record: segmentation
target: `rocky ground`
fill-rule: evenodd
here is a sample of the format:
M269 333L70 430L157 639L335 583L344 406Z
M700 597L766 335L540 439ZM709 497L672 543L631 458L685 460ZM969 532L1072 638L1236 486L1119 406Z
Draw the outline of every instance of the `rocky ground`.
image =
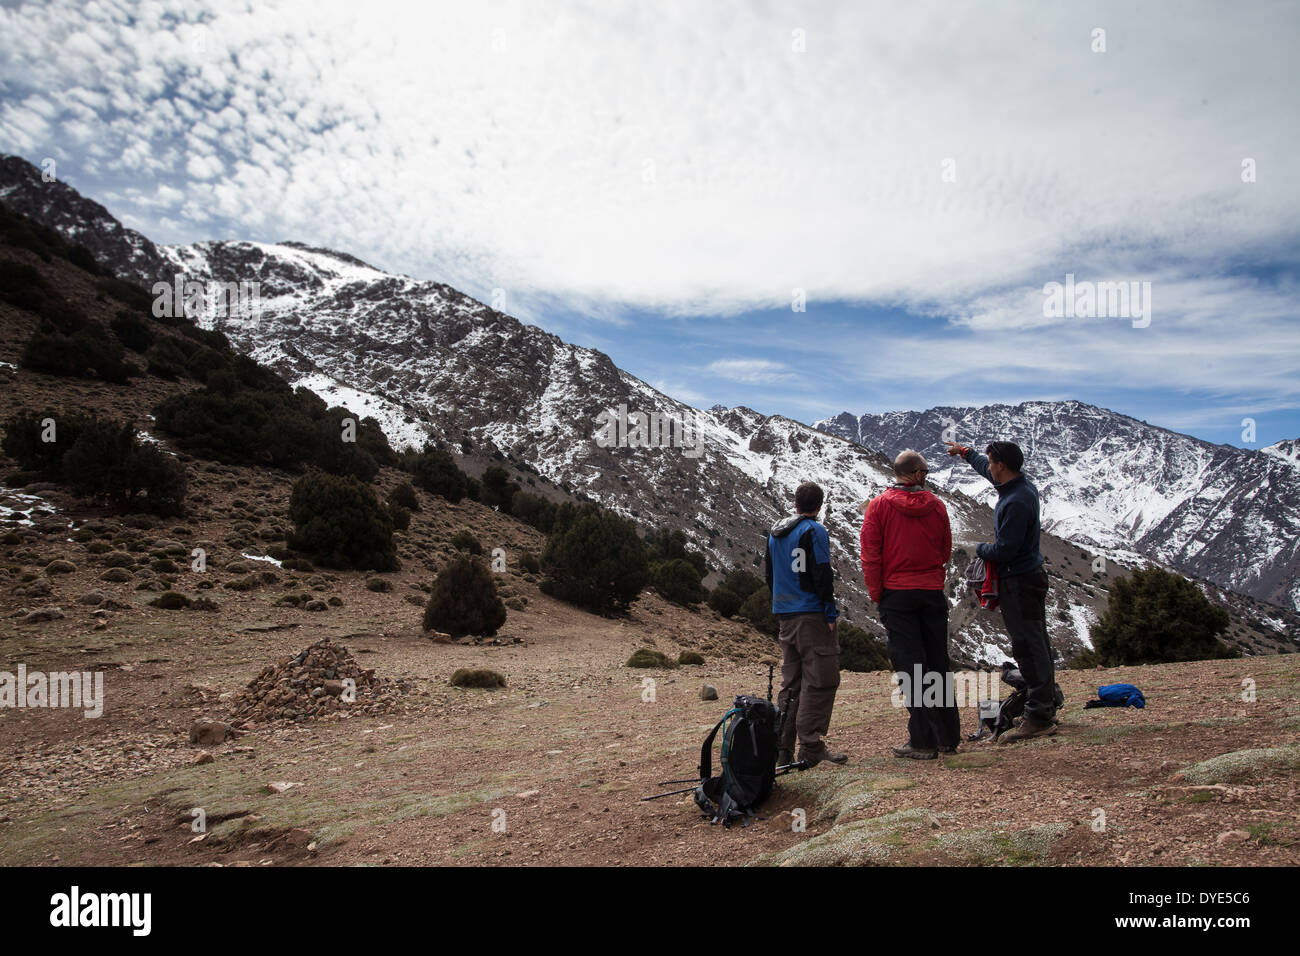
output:
M1061 674L1067 701L1060 736L1015 747L967 743L960 754L927 764L890 758L887 747L903 738L904 715L890 704L887 674L844 674L833 725L833 743L851 754L850 764L784 777L757 824L725 831L702 820L686 797L641 803L662 781L692 774L700 740L734 694L764 692L773 644L741 625L642 596L627 619L605 620L553 601L517 571L499 576L515 603L497 646L436 642L419 630L419 585L432 577L419 559L389 578L393 590L370 590L365 574L294 574L266 565L275 577L243 591L222 586L256 572L225 567L257 552L256 541L222 541L258 505L259 485L237 486L243 509L213 494L210 571L147 572L133 563L131 581L103 581L106 556L121 547L152 564L161 538L188 547L181 525L141 529L108 517L69 520L58 492L47 492L5 554L9 577L3 592L0 647L6 669L103 671L106 703L101 718L52 709L0 709L0 863L234 865L395 864L603 864L842 863L1295 865L1300 859L1300 745L1300 658L1294 655ZM383 713L339 707L325 719L241 713L251 683L277 664L313 683L337 679L294 662L323 638L341 646L362 671L373 671ZM427 497L411 533L437 539L439 527L478 523L485 545L499 531L509 552L537 543L506 538L533 533L471 502L449 507ZM1138 683L1150 702L1145 710L1082 710L1099 683ZM640 647L701 650L705 665L645 671L624 666ZM158 576L191 597L211 595L216 610L167 610L151 606ZM507 676L504 690L462 690L449 685L451 673L484 666ZM88 520L104 524L108 551L79 535ZM320 600L323 611L281 600L302 591ZM36 607L58 607L62 616L29 621ZM699 699L704 683L717 687L719 702ZM444 560L443 545L433 545L428 564Z

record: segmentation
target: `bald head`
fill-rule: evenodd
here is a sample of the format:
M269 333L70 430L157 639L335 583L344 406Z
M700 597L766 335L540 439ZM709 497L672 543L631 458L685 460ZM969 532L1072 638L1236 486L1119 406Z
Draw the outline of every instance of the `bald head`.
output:
M923 482L928 472L926 460L920 453L914 450L908 449L899 453L894 462L894 469L896 476L900 482L911 484Z

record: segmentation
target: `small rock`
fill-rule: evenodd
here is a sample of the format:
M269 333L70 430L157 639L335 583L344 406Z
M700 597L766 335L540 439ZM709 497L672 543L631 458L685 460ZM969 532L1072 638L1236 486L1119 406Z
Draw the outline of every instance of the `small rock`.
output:
M1250 832L1237 829L1222 833L1217 837L1216 842L1221 845L1226 844L1235 844L1245 842L1251 838Z
M37 623L61 619L66 616L59 607L49 606L31 611L22 617L21 623Z
M267 784L266 789L268 793L277 794L282 794L299 785L298 783L286 781L273 781Z
M220 721L207 719L193 721L190 730L190 740L191 744L212 745L224 743L227 738L233 735L232 728Z
M102 604L107 596L103 592L96 590L92 590L78 598L78 603L85 605L96 606Z
M328 606L324 601L318 600L314 600L307 603L304 607L305 610L311 612L322 612L327 610Z
M713 701L718 699L718 694L715 687L705 683L701 688L699 694L699 698L704 701Z
M207 751L201 751L196 757L193 762L193 765L203 765L213 763L215 758L214 758L213 754Z

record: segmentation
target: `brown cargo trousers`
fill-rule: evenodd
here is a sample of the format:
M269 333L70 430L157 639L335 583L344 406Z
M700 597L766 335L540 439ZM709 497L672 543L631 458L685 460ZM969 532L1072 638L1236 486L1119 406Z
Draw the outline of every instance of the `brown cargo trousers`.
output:
M779 618L779 640L782 651L782 681L777 703L785 715L779 742L780 749L793 750L796 736L801 747L815 752L825 747L823 739L828 730L836 692L840 682L839 665L839 643L820 611Z

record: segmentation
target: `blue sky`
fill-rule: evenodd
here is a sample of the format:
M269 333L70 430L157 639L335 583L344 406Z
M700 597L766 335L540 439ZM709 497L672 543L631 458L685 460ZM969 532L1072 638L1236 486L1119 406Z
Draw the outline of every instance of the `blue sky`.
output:
M54 2L0 5L0 150L56 163L61 177L158 242L296 239L349 252L382 268L446 282L575 342L604 350L622 367L684 401L748 406L808 421L838 413L1073 397L1211 440L1256 447L1300 434L1300 114L1294 104L1300 7L1272 2L1149 4L1079 2L710 4L306 2ZM1044 286L1070 275L1082 282L1151 282L1151 322L1044 314ZM1242 440L1242 419L1256 421L1256 442ZM790 311L795 289L806 298L806 312Z

